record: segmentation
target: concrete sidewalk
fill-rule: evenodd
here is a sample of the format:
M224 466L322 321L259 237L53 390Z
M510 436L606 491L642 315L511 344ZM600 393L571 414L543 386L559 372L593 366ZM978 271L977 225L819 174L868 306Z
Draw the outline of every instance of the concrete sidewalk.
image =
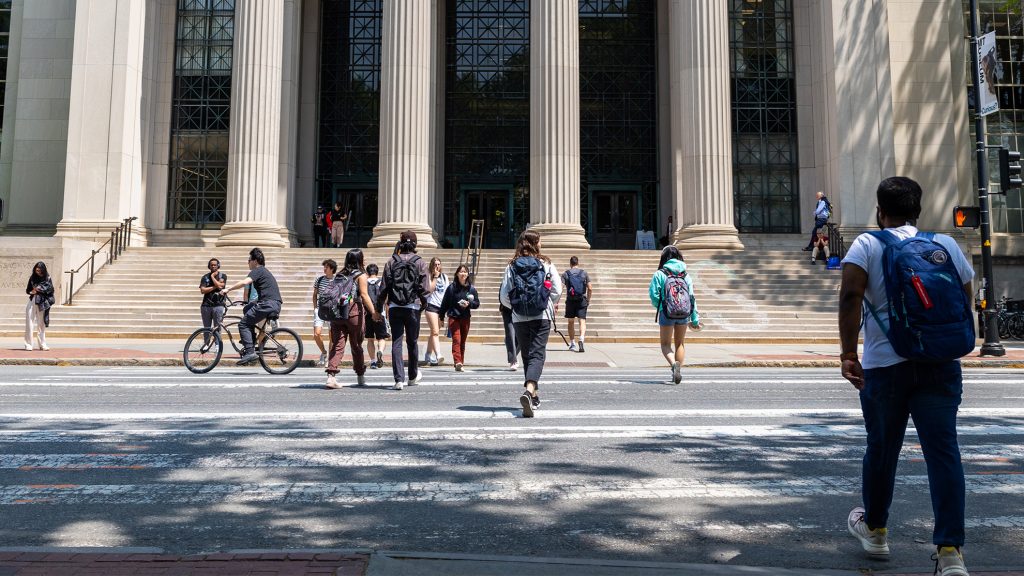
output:
M99 549L51 548L42 547L27 549L0 549L0 576L58 575L63 576L126 576L139 574L189 576L240 576L254 574L273 576L335 575L340 576L518 576L525 573L534 576L661 576L678 575L709 576L851 576L869 574L900 576L924 576L932 574L932 569L923 567L918 571L874 571L868 568L857 570L793 569L781 567L759 567L713 564L693 564L629 561L447 554L360 550L244 550L184 556L166 554L155 548ZM1001 569L997 570L971 570L973 576L1024 576L1024 569Z
M0 365L182 366L182 342L171 340L145 339L49 339L50 351L24 351L21 338L0 338ZM709 344L695 343L687 345L686 366L691 367L837 367L839 348L833 344ZM548 345L548 365L552 367L604 367L637 368L665 367L666 363L657 344L631 343L587 343L585 353L570 352L559 337L553 336ZM963 360L964 367L1024 368L1024 342L1004 342L1008 354L1000 358L980 357L977 351ZM466 367L507 367L506 351L500 344L470 342L467 348ZM312 339L304 336L304 364L310 366L320 355ZM451 367L450 341L442 339L442 353L446 356L444 365ZM238 356L227 346L221 363L230 364ZM390 364L390 342L384 360ZM421 355L425 345L420 341Z

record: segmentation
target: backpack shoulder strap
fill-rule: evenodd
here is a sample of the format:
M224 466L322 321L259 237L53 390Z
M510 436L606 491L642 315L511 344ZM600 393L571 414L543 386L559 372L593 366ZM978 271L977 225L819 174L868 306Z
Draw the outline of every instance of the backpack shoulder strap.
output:
M915 237L922 238L931 241L935 241L935 232L930 232L918 231Z
M895 236L885 230L881 230L877 231L869 231L865 233L882 242L885 247L887 247L898 244L899 242Z

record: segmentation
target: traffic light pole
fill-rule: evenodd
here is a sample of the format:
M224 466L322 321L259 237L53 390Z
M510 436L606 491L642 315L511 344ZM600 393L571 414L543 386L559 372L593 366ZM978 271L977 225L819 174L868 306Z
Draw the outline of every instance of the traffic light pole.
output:
M1005 350L999 339L998 325L992 295L993 283L993 272L989 202L988 150L986 144L986 121L980 110L980 91L982 84L980 74L978 47L979 38L977 0L970 0L970 20L971 36L970 40L973 81L975 92L975 122L978 194L980 214L980 228L982 244L982 274L981 299L983 307L984 329L984 342L981 349L981 356L1005 356Z

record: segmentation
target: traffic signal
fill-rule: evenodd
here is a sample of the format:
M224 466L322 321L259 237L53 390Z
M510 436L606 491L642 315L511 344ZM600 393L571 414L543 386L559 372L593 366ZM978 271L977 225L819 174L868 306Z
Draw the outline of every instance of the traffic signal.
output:
M1024 179L1022 179L1021 152L1017 151L1012 151L1005 148L1000 148L999 154L1000 174L1001 192L1005 194L1008 190L1021 188L1024 184Z
M954 223L956 228L978 228L980 225L980 208L973 206L956 206L954 209Z

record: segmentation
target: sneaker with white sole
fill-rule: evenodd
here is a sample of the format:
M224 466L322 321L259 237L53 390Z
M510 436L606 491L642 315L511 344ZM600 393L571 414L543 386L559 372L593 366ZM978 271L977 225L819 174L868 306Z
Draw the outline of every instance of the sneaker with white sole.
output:
M863 548L869 555L876 556L888 556L890 552L887 540L887 528L870 529L864 520L865 509L861 507L856 507L849 513L848 520L848 531L859 540Z
M316 364L317 367L322 367L326 365L327 361L327 353L321 353L321 354Z
M532 418L534 415L533 398L529 392L524 392L520 397L520 403L522 407L522 414L524 418Z
M50 349L48 345L44 344L43 343L40 347L40 350L45 351L49 351Z
M329 389L339 389L340 387L338 383L334 374L328 374L326 383L325 387Z
M383 366L384 364L383 353L381 350L377 350L376 353L376 365L378 368Z
M573 352L577 351L577 347L575 342L574 341L569 343L568 348L569 351Z
M422 379L422 373L418 371L416 377L408 382L409 386L418 386Z
M32 345L31 344L28 344L24 345L24 350L27 351L33 351L34 349Z
M507 368L511 371L514 371L518 370L519 366L519 362L513 362L509 364L509 368Z
M584 346L584 342L583 340L579 340L578 345L578 352L580 353L584 353L585 351Z
M403 381L396 381L392 388L392 390L401 390L405 387L405 382Z
M461 363L456 363L454 368L456 372L463 372L463 364Z
M936 563L934 574L938 576L969 576L965 566L962 554L956 547L940 547L933 557Z
M679 362L674 362L671 367L672 377L672 384L677 385L681 383L682 376L681 372L682 364Z

